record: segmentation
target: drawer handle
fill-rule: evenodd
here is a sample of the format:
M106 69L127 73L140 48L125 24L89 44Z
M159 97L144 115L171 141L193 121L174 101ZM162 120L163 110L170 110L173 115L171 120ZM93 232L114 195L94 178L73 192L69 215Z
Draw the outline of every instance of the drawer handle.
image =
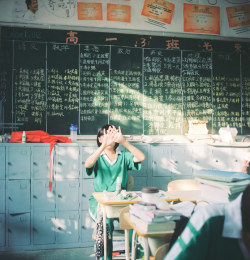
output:
M62 195L58 194L58 198L62 198Z
M7 163L9 164L7 165L12 166L12 163L10 162Z
M58 227L58 230L62 231L63 230L62 227Z
M62 166L62 162L58 162L58 165Z
M36 166L38 165L37 162L33 162L33 165Z
M82 226L82 229L86 229L86 227L84 226Z
M37 199L37 196L35 195L32 196L34 197L32 198Z
M86 195L84 194L82 194L82 197L86 198Z

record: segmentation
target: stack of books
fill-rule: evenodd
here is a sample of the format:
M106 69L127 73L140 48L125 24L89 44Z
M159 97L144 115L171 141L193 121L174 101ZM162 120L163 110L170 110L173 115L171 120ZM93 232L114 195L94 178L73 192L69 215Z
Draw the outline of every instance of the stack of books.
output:
M175 227L176 222L174 221L180 219L181 213L179 213L174 210L161 210L157 209L156 205L151 203L137 202L139 203L131 204L130 207L130 221L137 227L140 232L145 233L151 232L168 231L173 231Z
M204 170L206 169L195 172L195 178L200 184L201 199L213 203L224 203L229 202L237 198L239 194L243 191L250 182L250 177L248 174L241 172L219 171L217 170Z

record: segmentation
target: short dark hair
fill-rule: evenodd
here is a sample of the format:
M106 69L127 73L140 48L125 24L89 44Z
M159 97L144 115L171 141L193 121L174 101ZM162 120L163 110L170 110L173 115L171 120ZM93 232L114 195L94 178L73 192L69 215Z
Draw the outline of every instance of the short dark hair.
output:
M250 186L249 184L243 192L241 204L242 220L242 228L245 232L249 232L250 234Z
M29 9L29 5L31 5L32 0L27 0L25 1L28 9Z
M99 137L103 135L104 135L104 131L107 131L110 126L112 127L113 126L116 128L118 127L115 126L110 124L107 124L105 125L100 128L99 129L97 135L97 144L99 148L101 145L101 143L99 141ZM119 143L115 143L114 150L116 150L119 145Z

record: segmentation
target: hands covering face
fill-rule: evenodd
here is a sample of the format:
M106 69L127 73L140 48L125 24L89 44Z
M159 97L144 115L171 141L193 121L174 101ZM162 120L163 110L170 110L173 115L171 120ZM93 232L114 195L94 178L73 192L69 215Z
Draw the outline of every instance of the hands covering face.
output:
M108 146L114 143L121 143L124 139L123 134L122 136L121 128L117 129L116 128L115 126L111 126L105 131L104 129L104 134L102 139L102 143L106 146Z

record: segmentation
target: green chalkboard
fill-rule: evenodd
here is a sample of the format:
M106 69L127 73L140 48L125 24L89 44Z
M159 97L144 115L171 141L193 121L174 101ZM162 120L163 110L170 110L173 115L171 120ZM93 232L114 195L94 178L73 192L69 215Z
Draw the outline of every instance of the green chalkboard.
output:
M220 127L229 125L238 129L239 134L250 134L250 100L249 96L250 90L250 43L244 42L142 35L93 32L2 27L1 32L0 59L0 126L3 132L7 132L11 129L26 130L34 130L39 129L58 135L69 134L69 127L72 123L78 125L78 134L95 135L99 127L107 123L114 124L121 127L124 134L144 134L148 135L185 134L188 129L188 119L202 119L208 122L209 133L217 133Z

